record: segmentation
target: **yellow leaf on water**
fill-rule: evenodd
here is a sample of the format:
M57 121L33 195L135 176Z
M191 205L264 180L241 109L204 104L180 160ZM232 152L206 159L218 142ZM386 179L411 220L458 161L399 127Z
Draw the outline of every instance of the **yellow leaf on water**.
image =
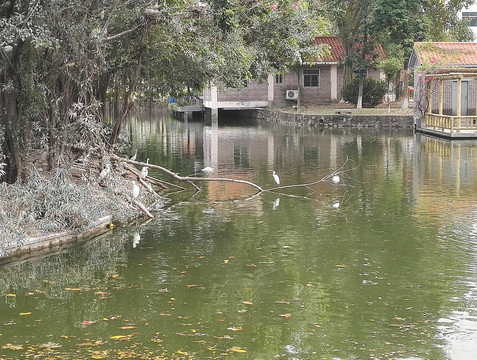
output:
M30 315L33 313L31 312L22 312L18 315L23 316Z
M188 287L186 288L191 288L199 286L196 284L191 284L186 286Z
M125 335L117 335L115 336L111 336L110 339L115 340L126 338L129 336Z
M249 305L253 305L253 302L249 301L241 301L242 304Z
M16 294L10 293L5 295L8 297L16 297Z
M120 329L125 330L131 329L135 329L137 327L135 326L121 326Z
M112 278L118 278L121 276L118 274L114 274L113 273Z
M232 331L241 331L244 329L241 327L228 327L227 330Z
M226 264L230 261L227 259L226 259L222 261L224 262L222 263Z
M343 264L338 264L340 265L336 265L336 267L342 269L340 268L345 268L349 267Z
M281 314L279 315L280 317L289 318L293 315L289 313L285 313L287 314Z
M237 347L233 347L227 350L233 352L238 353L246 353L247 351L241 348Z

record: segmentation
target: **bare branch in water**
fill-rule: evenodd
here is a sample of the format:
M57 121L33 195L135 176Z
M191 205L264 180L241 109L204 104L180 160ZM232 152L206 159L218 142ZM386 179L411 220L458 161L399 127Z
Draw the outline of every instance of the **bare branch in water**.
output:
M279 192L284 189L297 188L303 187L311 190L311 186L320 183L327 183L339 185L345 185L344 177L351 178L347 173L351 171L357 168L343 170L349 160L348 156L345 161L341 166L331 173L324 176L320 179L316 181L308 183L287 185L266 189L252 182L245 180L231 178L211 177L181 176L163 167L158 165L131 160L123 158L113 155L112 158L116 160L139 166L146 166L150 168L158 170L170 176L179 181L188 183L200 192L200 188L193 181L216 181L240 183L250 186L258 190L257 195L263 192L273 191L274 192Z

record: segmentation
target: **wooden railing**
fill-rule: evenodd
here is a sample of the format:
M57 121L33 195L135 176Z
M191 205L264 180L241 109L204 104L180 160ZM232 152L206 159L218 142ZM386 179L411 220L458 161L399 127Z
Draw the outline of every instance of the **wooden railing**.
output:
M431 128L434 130L453 133L454 132L466 131L470 130L473 131L477 131L477 116L456 116L444 115L429 113L425 113L425 128Z

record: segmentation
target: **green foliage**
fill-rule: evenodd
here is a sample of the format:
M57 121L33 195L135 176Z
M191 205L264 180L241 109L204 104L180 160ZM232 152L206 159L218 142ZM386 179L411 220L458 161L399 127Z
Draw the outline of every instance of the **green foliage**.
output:
M382 102L382 97L386 94L387 88L386 82L378 81L372 78L364 78L363 91L363 107L374 107ZM342 92L342 96L344 100L352 103L357 105L358 98L359 82L360 78L354 78L350 83L343 88Z
M404 64L405 60L404 56L404 52L400 45L391 44L386 50L387 54L387 58L380 62L377 66L377 68L381 69L384 73L388 82L388 83L394 80L400 70L404 68Z

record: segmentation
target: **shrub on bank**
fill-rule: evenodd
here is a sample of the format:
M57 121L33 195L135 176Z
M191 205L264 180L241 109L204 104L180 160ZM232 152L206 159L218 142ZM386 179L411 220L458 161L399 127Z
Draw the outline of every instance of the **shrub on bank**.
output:
M383 81L379 81L375 79L371 78L365 78L363 86L363 96L362 101L363 107L374 107L382 102L382 97L386 94L387 90L387 84ZM347 85L343 88L342 93L342 98L346 101L356 105L357 104L359 87L359 79L355 78Z

